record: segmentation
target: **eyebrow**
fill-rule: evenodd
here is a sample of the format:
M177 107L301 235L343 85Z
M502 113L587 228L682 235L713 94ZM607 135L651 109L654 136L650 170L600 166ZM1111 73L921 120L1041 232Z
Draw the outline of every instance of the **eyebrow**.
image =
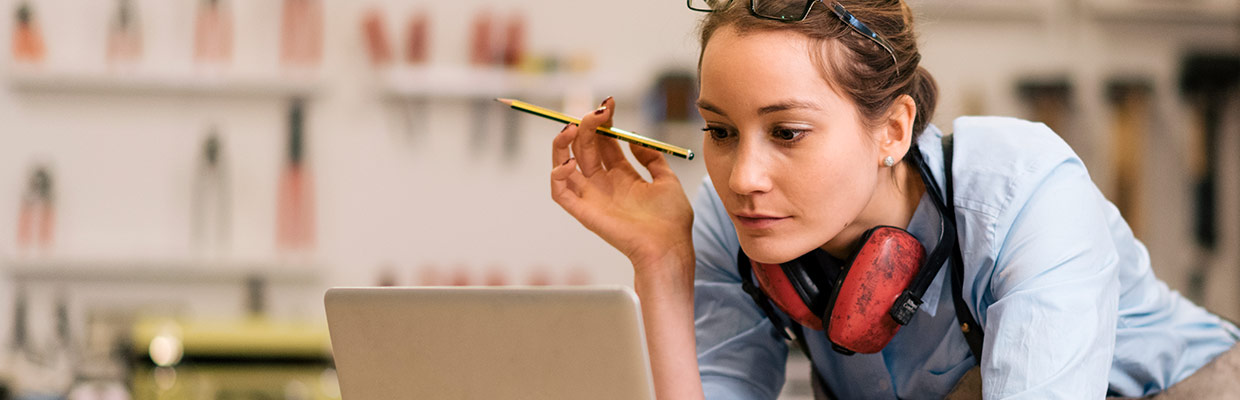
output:
M806 101L793 99L789 99L773 104L762 107L758 109L758 114L763 115L783 111L798 109L822 110L816 103ZM706 101L699 99L696 105L701 109L725 116L728 115L719 107Z
M696 104L700 108L704 110L709 111L713 113L725 116L727 115L722 109L704 100L699 99Z
M795 109L802 109L821 110L816 104L811 102L798 100L784 100L784 101L759 108L758 113L759 115L763 115L783 111Z

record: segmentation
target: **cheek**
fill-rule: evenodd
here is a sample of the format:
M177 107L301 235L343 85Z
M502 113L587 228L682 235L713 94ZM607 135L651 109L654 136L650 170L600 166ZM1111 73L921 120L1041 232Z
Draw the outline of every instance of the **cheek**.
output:
M808 171L815 171L811 174L803 174L798 178L803 181L797 185L802 192L794 194L798 205L803 209L809 222L816 228L826 230L832 237L840 229L854 220L871 198L876 186L876 169L870 166L862 152L854 152L846 154L838 154L829 161L823 162Z
M794 174L784 174L777 184L781 189L786 200L798 214L795 225L776 237L754 238L751 243L762 254L758 256L770 260L782 260L791 259L823 245L831 240L855 220L868 203L876 187L877 169L865 162L866 155L861 152L828 155L824 150L823 158L812 163L805 163L796 169L805 172Z
M812 151L787 159L769 175L773 185L773 193L765 196L765 204L778 205L780 210L796 214L795 223L778 232L754 235L748 235L742 230L737 231L742 246L752 260L767 263L780 263L793 259L825 244L838 234L859 215L873 193L877 177L876 164L869 162L869 154L857 143L833 143L819 143ZM729 151L712 146L708 138L703 145L703 158L714 189L719 194L725 208L732 211L737 205L735 196L730 195L729 180L733 168Z

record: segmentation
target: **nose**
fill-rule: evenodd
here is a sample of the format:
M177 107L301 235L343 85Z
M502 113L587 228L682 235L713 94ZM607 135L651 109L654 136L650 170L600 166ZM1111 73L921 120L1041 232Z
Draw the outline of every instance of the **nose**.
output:
M729 179L729 187L735 194L748 195L763 193L770 191L772 187L769 168L769 161L759 146L742 141L737 148Z

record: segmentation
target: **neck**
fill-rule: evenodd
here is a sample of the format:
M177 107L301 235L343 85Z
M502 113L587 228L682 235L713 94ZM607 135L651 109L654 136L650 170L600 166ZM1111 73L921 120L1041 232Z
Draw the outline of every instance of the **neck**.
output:
M872 198L855 220L849 224L837 235L825 244L821 248L837 258L846 260L859 245L860 238L868 230L879 225L895 226L906 230L926 189L919 174L913 166L906 162L902 162L886 170L886 176L881 178Z

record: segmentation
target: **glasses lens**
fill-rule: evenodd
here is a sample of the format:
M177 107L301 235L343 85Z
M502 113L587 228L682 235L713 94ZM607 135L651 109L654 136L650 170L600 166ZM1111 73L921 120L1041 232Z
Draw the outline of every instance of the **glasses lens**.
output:
M783 20L800 20L806 13L808 5L812 4L811 1L801 0L753 0L753 11L757 14L764 17Z
M689 8L699 11L713 11L725 9L730 4L731 0L688 0Z

